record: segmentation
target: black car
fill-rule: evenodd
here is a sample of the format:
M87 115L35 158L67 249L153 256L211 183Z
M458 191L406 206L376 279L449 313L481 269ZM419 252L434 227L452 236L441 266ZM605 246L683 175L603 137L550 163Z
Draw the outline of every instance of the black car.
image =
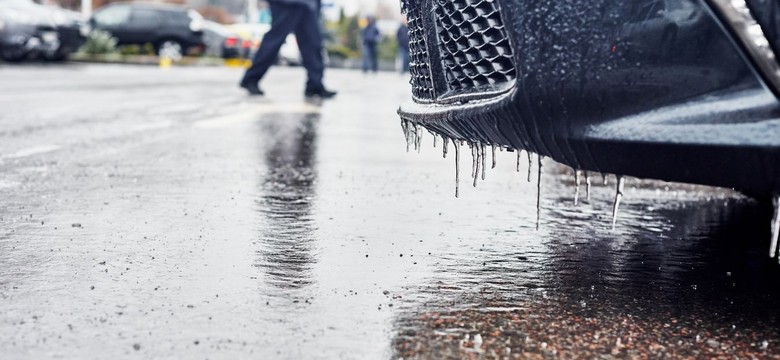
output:
M0 2L0 55L4 60L14 62L37 56L51 56L59 49L60 43L55 22L50 16L50 12L42 6L35 4L28 0L5 0Z
M780 0L593 0L583 1L529 0L401 0L409 25L413 101L400 107L404 128L413 141L423 127L454 141L471 144L478 159L486 146L520 149L551 158L580 171L609 173L733 188L780 206L780 31ZM773 234L775 240L780 232L780 211L776 211ZM770 253L777 254L776 240Z
M44 55L47 60L58 61L66 59L72 53L76 52L86 41L86 37L90 31L90 27L80 13L52 6L44 6L43 8L49 12L49 16L54 24L58 35L59 45L55 51L48 53Z
M119 45L130 44L144 45L148 43L153 45L158 54L176 58L191 52L202 52L205 47L203 37L203 17L194 10L179 6L163 4L141 3L114 3L103 7L96 11L91 20L92 28L108 31L115 37Z

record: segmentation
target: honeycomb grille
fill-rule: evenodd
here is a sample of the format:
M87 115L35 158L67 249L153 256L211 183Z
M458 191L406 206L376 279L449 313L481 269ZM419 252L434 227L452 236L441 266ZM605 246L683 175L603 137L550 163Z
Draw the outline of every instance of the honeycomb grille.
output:
M415 6L408 1L404 1L403 6L407 14L409 34L410 62L409 66L410 70L412 90L414 97L421 99L432 100L434 97L434 88L431 76L430 61L422 18L422 8L419 6Z
M468 92L477 91L478 88L490 85L498 85L511 82L516 78L516 73L511 46L501 18L498 3L494 0L434 0L439 39L439 48L449 91Z

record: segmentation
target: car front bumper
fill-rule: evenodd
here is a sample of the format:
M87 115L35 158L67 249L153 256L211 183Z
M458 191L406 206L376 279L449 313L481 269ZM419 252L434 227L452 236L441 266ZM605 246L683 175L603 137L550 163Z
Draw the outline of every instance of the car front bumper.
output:
M780 192L780 104L741 43L708 3L682 0L623 2L600 0L577 2L502 0L404 0L403 8L409 20L413 101L402 105L399 112L406 129L415 123L447 138L477 145L491 145L533 152L581 170L727 187L758 195ZM652 9L661 2L666 9Z

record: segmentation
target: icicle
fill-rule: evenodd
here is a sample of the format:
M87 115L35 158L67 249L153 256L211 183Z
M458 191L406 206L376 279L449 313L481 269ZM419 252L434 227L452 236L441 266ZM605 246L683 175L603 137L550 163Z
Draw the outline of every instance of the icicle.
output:
M476 154L474 170L473 181L473 186L476 187L479 176L480 170L480 164L481 160L480 155L480 147L481 147L479 143L474 143L474 144L473 148Z
M410 125L408 120L404 120L403 122L402 120L402 129L403 129L406 141L406 151L409 152L410 150L411 144Z
M607 175L603 173L601 173L601 176L603 181L603 185L606 186L608 185L608 175Z
M771 226L771 237L770 254L770 258L777 256L778 250L778 236L780 236L780 194L775 194L772 199L774 210Z
M443 136L443 158L446 158L448 153L449 142L449 138Z
M495 169L497 164L496 153L496 145L492 145L492 169Z
M575 186L574 205L576 206L578 205L578 201L580 192L580 184L581 182L580 177L580 173L578 170L574 170L575 176Z
M415 123L413 123L411 128L410 129L410 135L412 142L413 148L416 152L417 148L418 140L418 125Z
M433 148L436 148L437 147L438 137L435 133L431 134L433 135Z
M422 145L422 141L424 134L424 128L421 126L420 125L417 129L417 136L416 149L419 154L421 151Z
M472 143L469 143L469 147L471 148L472 156L472 170L471 177L475 179L477 172L478 155L476 146Z
M460 164L459 166L460 160L460 145L456 142L458 141L454 141L455 156L456 170L456 174L455 178L456 186L455 195L457 199L459 196L459 182Z
M620 203L623 196L623 192L625 180L622 176L617 176L617 189L613 207L612 228L614 230L616 226L617 217Z
M517 149L517 172L519 173L521 169L520 168L521 156L522 150Z
M589 173L586 171L584 171L585 180L586 184L586 198L588 202L590 201L591 197L591 179Z
M486 166L486 155L485 157L486 149L486 145L482 144L481 143L480 149L480 153L482 164L481 163L482 168L481 177L483 181L485 180Z
M533 162L532 159L532 155L530 151L527 151L528 163L529 163L527 179L527 182L531 183L532 167Z
M538 163L537 186L537 213L536 226L536 230L539 230L540 226L541 212L541 200L542 180L543 160L543 156L538 155Z

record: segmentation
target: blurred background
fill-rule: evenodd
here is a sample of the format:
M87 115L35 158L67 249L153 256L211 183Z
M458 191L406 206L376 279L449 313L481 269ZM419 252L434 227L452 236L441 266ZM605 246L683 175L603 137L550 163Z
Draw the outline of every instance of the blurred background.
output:
M176 64L221 65L245 67L262 41L263 36L270 28L271 16L267 0L162 0L138 2L107 0L1 0L0 5L0 54L5 63L70 60L82 62L148 64L159 63L164 66ZM329 67L358 69L362 67L363 48L360 33L367 26L369 18L374 18L382 37L377 47L380 70L402 70L397 35L402 24L399 1L393 0L325 0L322 5L321 24L325 40L326 61ZM295 36L291 34L279 56L279 63L293 66L301 64Z

